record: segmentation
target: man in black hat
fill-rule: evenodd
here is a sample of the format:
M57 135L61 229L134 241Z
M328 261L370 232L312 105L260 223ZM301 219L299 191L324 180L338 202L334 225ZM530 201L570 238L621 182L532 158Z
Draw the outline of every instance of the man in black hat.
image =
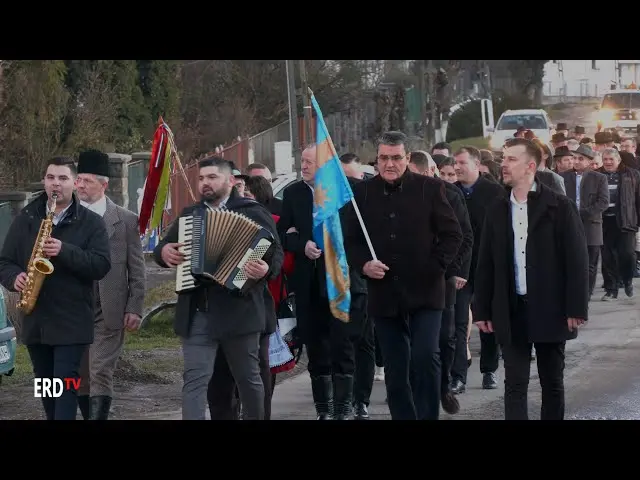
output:
M611 132L598 132L594 134L594 139L595 145L594 149L596 152L600 152L607 148L614 148L614 140Z
M580 125L576 125L574 129L574 133L573 138L579 142L584 138L585 138L586 134L585 127Z
M76 181L76 191L82 205L102 217L109 235L112 268L104 278L94 284L94 304L95 320L94 341L83 357L81 387L77 401L84 419L107 420L113 396L113 375L124 344L125 330L137 330L140 326L145 292L146 276L145 264L139 232L138 215L114 203L106 194L109 183L109 155L97 150L89 150L79 154L78 173Z
M44 192L40 194L17 215L9 228L0 255L0 283L11 292L22 292L26 289L32 250L40 231L41 223L51 213L53 226L50 237L44 239L43 255L51 262L54 271L46 276L32 311L25 314L22 321L21 342L27 346L32 363L35 378L51 380L69 378L79 380L80 363L87 348L94 340L94 309L93 300L94 282L103 278L111 268L109 239L105 225L100 217L81 205L74 191L76 168L72 160L65 157L55 157L48 162L44 179ZM60 397L43 396L42 401L47 420L75 420L78 408L77 396L78 382L71 382L70 388L65 388ZM51 201L55 193L56 197L55 209Z
M553 158L554 158L555 168L557 173L560 174L564 173L573 169L573 162L574 158L573 153L568 147L564 146L556 149ZM566 192L566 185L565 190Z
M563 133L557 133L553 134L551 139L551 143L554 149L558 149L558 148L563 146L567 147L567 138L565 134Z
M573 153L573 169L562 173L565 183L566 195L576 203L584 227L589 259L589 288L590 298L593 294L596 278L598 261L603 243L602 215L609 205L609 190L606 176L589 168L596 154L588 146L580 145Z
M569 134L569 131L567 123L561 122L563 123L558 123L556 127L556 132L557 134L561 134L568 138Z

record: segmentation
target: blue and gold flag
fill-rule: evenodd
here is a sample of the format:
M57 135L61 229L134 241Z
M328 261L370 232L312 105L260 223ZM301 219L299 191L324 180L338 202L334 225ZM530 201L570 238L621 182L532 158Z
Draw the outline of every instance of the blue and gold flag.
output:
M315 176L314 191L313 230L315 242L324 255L325 262L327 287L330 309L334 317L345 322L349 322L350 301L350 284L349 269L345 252L339 210L353 198L353 192L341 166L340 161L327 129L319 106L313 94L311 100L317 116L316 141L317 168Z

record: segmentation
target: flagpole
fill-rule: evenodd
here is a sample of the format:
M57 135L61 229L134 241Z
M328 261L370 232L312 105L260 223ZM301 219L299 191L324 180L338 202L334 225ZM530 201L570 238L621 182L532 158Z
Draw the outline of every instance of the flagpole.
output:
M363 233L371 254L373 260L377 261L378 259L375 252L367 229L365 225L358 206L353 195L351 197L351 202L357 217ZM313 97L314 95L311 89L307 86L308 93L310 97ZM333 155L338 155L334 150ZM316 131L316 140L318 134Z

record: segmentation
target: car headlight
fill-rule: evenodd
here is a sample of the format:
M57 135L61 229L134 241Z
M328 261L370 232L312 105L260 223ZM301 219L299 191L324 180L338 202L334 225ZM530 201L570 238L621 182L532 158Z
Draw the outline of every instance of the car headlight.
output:
M612 122L613 121L614 111L606 109L596 112L596 122L598 123L607 124Z

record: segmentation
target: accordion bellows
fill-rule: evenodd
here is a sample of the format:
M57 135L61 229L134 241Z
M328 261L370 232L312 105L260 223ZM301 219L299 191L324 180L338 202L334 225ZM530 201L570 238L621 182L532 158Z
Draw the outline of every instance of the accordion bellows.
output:
M184 243L183 252L187 260L178 269L176 281L176 292L194 289L198 286L197 282L214 282L231 290L244 291L254 283L246 277L243 268L246 262L263 258L272 251L274 243L270 232L246 216L236 212L225 210L212 210L200 208L194 210L192 215L179 218L179 243Z

